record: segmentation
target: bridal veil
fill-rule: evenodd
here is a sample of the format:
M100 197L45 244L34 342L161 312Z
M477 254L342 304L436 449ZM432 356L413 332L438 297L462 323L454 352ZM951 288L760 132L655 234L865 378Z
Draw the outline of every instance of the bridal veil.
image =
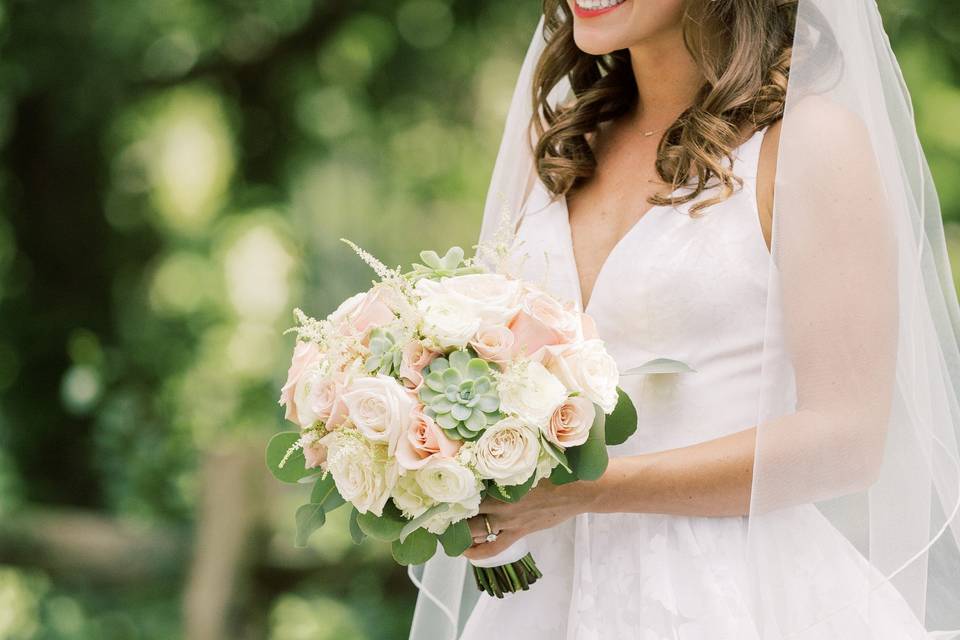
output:
M960 310L949 264L937 194L915 130L911 100L873 0L799 0L786 104L778 152L763 361L755 396L756 416L756 445L746 561L752 580L751 600L759 637L768 640L821 637L837 618L868 620L879 605L875 595L893 585L934 639L960 637L960 355L958 348ZM798 613L777 578L778 509L811 502L865 559L858 585L829 612L810 618ZM536 174L530 148L531 82L544 42L542 17L520 71L485 206L481 241L490 243L505 218L515 227ZM411 568L411 576L420 589L411 636L415 640L455 639L477 598L466 560L438 554L424 566ZM558 102L568 97L569 86L560 85L550 96Z

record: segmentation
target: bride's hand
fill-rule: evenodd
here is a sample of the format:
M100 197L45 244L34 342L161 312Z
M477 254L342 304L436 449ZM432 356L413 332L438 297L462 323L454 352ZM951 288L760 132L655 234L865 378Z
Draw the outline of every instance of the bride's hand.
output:
M558 524L588 510L589 499L588 486L593 483L577 482L561 485L555 485L545 478L524 497L514 503L507 503L491 498L484 499L480 506L480 515L467 520L475 543L463 554L469 559L478 560L498 554L526 535ZM486 542L487 531L483 516L487 516L492 532L499 534L496 541Z

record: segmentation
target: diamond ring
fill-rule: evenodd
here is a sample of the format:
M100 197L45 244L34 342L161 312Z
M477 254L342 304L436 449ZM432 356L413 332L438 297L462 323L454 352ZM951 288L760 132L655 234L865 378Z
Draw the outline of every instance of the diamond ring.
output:
M497 541L498 534L493 532L490 523L486 514L481 514L487 531L487 535L485 541L489 543Z

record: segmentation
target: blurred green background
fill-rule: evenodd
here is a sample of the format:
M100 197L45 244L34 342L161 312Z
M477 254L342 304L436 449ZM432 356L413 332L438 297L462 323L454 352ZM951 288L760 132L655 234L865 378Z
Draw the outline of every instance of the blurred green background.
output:
M282 486L267 476L261 459L264 442L283 422L276 401L291 349L292 306L322 315L372 276L338 239L348 236L391 264L410 261L418 248L473 244L512 85L539 11L537 0L372 0L364 2L317 0L5 0L0 3L0 627L0 639L404 639L416 593L383 545L353 546L341 522L323 528L305 551L293 548L292 515L308 488ZM883 0L884 18L913 93L919 130L939 187L952 244L960 205L960 11L935 0Z

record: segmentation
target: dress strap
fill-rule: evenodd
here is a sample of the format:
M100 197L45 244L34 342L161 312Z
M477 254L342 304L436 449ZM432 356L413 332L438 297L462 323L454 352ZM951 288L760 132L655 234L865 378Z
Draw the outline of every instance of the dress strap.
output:
M762 144L767 127L763 127L755 131L752 136L743 143L733 152L734 160L733 170L735 175L746 180L755 181L759 166L759 158Z

